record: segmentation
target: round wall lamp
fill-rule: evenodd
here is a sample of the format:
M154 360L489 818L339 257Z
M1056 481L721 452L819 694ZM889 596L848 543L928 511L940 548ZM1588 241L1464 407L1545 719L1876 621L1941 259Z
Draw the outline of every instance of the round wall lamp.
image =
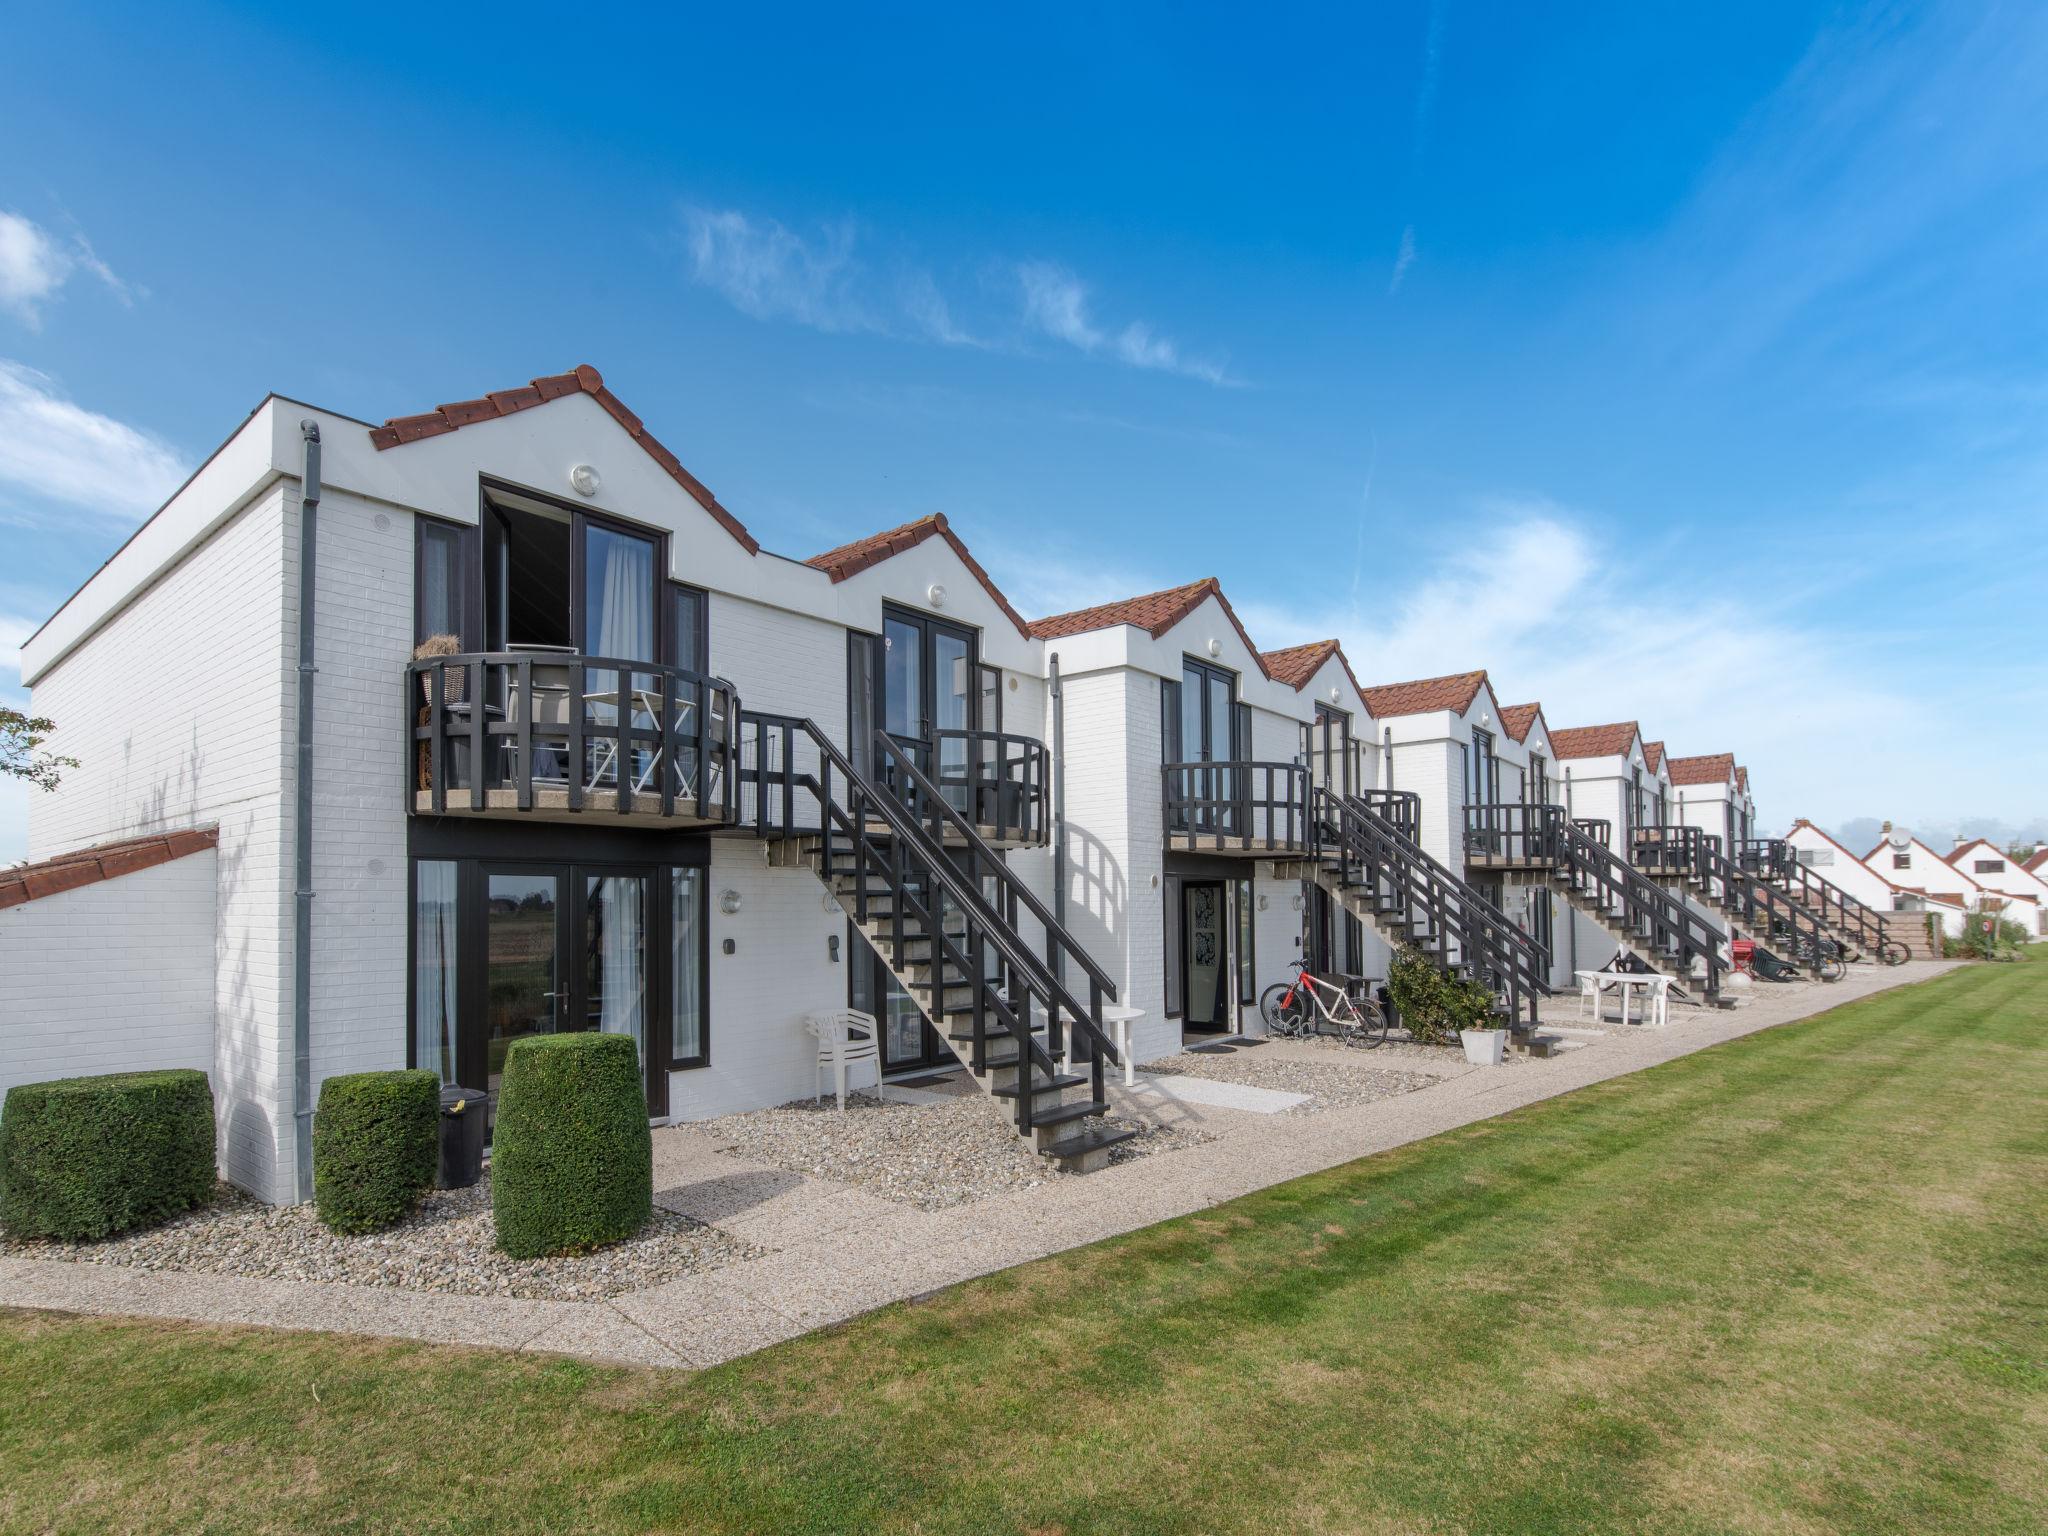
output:
M719 900L720 910L727 915L737 914L741 909L743 900L741 894L736 890L728 888L721 893Z
M602 488L602 478L594 467L586 463L580 463L571 467L568 474L569 484L576 493L587 498L595 497Z
M828 891L823 896L822 900L823 910L828 914L839 914L842 910L841 905L835 896Z
M1291 899L1291 903L1292 909L1298 913L1305 909L1305 900L1301 894L1297 893Z
M946 589L942 584L934 582L928 587L926 595L930 606L935 609L942 608L946 598Z
M1257 910L1262 911L1268 910L1270 905L1270 899L1268 895L1261 893L1257 899Z
M1212 659L1219 657L1222 647L1219 639L1212 637L1207 640L1205 650Z

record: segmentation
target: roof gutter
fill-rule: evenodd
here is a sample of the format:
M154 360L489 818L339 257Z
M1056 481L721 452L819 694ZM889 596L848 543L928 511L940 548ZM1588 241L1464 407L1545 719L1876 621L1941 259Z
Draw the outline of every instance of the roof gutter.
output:
M296 1200L305 1202L313 1195L312 1138L313 1103L310 1046L312 919L312 831L314 752L315 606L318 509L321 497L321 441L318 423L308 417L300 422L303 454L298 561L296 757L294 820L293 1052L294 1163Z

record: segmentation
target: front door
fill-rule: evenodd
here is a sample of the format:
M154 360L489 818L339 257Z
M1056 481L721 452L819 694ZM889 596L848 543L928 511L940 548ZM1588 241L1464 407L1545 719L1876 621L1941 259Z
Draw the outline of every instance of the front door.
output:
M941 734L973 730L978 690L974 631L922 614L892 609L885 611L879 709L881 728L900 744L920 769L944 786L956 809L964 811L968 744L964 736Z
M484 918L485 1005L479 1029L468 1030L460 1079L467 1083L485 1082L490 1119L494 1122L507 1052L515 1041L531 1036L557 1033L568 1026L571 1015L565 975L568 870L558 866L487 867Z
M1183 932L1185 1029L1197 1032L1225 1031L1231 1027L1229 1000L1230 983L1227 962L1227 925L1223 883L1191 880L1183 884Z
M467 1030L459 1051L459 1081L486 1084L489 1113L494 1122L506 1057L513 1043L529 1036L589 1029L634 1037L644 1068L650 1061L650 934L655 915L653 886L645 870L591 866L499 864L483 867L483 1010ZM649 1071L650 1107L658 1109L657 1074Z

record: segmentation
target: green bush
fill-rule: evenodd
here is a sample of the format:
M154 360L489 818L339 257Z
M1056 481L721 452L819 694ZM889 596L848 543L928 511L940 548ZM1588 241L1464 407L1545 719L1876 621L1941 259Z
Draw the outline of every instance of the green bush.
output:
M430 1070L372 1072L330 1077L321 1086L313 1128L314 1195L318 1217L329 1228L340 1233L363 1233L387 1227L409 1215L435 1180L438 1163L439 1077Z
M1387 986L1400 1023L1417 1042L1437 1044L1452 1042L1461 1030L1487 1028L1495 1003L1491 990L1478 981L1447 975L1430 956L1413 946L1404 946L1392 959Z
M96 1239L161 1222L212 1200L216 1182L214 1109L207 1074L190 1068L65 1079L14 1086L0 1109L0 1225L14 1236L70 1240Z
M590 1250L634 1235L652 1216L652 1142L644 1087L635 1041L616 1034L573 1033L522 1038L513 1044L507 1057L493 1139L491 1178L498 1247L521 1258Z

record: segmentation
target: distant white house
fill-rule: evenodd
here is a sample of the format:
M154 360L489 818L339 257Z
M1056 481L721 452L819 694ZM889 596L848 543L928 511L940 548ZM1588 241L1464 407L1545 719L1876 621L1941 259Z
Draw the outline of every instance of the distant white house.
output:
M2048 937L2048 881L1985 838L1961 840L1946 858L1949 865L1965 872L1983 888L2009 898L2005 916L2026 927L2031 938Z

